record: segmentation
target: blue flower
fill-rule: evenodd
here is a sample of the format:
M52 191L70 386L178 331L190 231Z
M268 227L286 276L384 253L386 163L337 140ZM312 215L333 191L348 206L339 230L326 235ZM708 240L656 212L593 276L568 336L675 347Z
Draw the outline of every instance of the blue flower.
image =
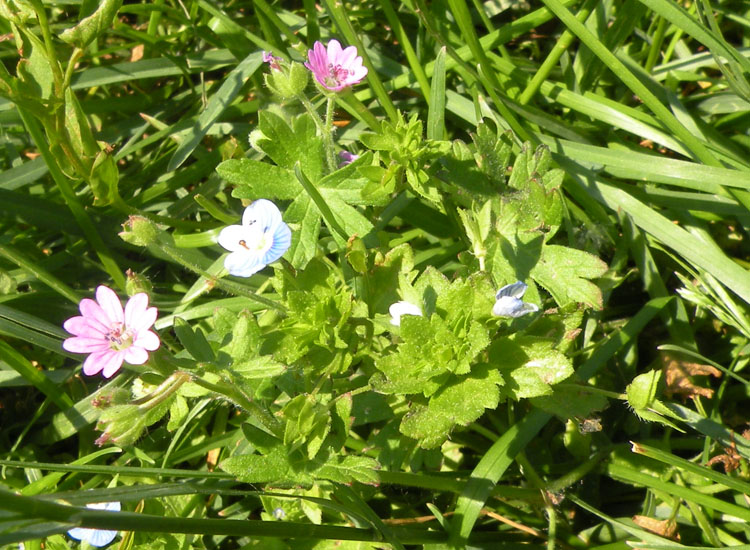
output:
M117 531L104 530L85 528L73 528L67 532L70 537L78 540L87 542L90 546L103 547L111 543L117 535ZM106 503L98 503L86 504L87 508L112 511L120 512L121 506L119 502L108 502Z
M225 267L232 276L249 277L280 258L291 245L291 231L287 224L283 222L279 209L270 200L260 199L255 201L245 209L242 219L242 225L232 225L224 228L219 234L218 243L224 248L230 251L224 263Z
M524 294L527 289L527 285L520 281L514 283L503 287L496 293L496 302L492 310L493 315L497 316L517 318L529 313L535 312L539 310L538 306L534 304L524 302L520 299Z

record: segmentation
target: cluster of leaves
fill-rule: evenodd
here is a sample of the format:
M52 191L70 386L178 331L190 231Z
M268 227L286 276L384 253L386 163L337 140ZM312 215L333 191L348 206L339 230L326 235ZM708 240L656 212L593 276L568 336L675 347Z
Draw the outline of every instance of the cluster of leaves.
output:
M507 398L515 400L552 394L553 385L573 375L572 361L564 354L583 316L578 304L601 307L601 292L589 279L601 276L608 267L594 255L550 242L562 223L563 209L559 188L564 173L551 169L548 149L524 147L511 167L511 135L492 132L486 124L479 125L473 149L460 142L425 141L419 119L383 124L382 134L362 134L362 145L378 151L325 175L321 141L308 114L285 118L278 113L262 112L250 143L271 162L246 158L222 162L217 171L234 186L233 196L244 199L270 198L290 202L284 216L294 230L289 270L278 270L272 282L287 313L266 330L261 349L290 370L274 382L289 400L279 411L286 449L253 444L264 456L273 451L277 474L279 457L292 457L304 447L309 460L322 456L321 447L333 444L328 413L336 410L345 392L355 388L339 377L370 372L370 390L388 396L391 409L408 411L397 415L401 433L416 440L421 447L434 448L443 443L457 426L466 426ZM359 245L378 241L373 231L386 200L401 191L425 200L463 232L474 258L464 255L463 276L452 281L431 266L419 273L408 243L392 249ZM501 322L491 316L496 286L516 280L535 281L548 290L565 312L534 321ZM401 299L419 306L424 316L405 316L398 331L383 317L390 304ZM246 480L267 480L257 468L242 470L239 457L225 464L234 474L244 470ZM347 253L333 261L319 256L318 246ZM304 413L305 429L287 408ZM534 301L543 300L536 286L528 292ZM321 221L326 221L329 236L321 235ZM300 472L290 461L285 472ZM339 230L351 238L345 244ZM255 464L258 457L241 459ZM453 184L469 180L473 185ZM300 482L290 475L281 478Z

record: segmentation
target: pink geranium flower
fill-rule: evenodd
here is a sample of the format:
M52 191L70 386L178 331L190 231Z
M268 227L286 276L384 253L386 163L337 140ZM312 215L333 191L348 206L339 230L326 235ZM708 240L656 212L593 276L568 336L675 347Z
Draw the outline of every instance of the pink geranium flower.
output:
M123 361L136 365L144 364L148 358L148 352L158 349L160 342L159 337L149 329L155 322L157 315L157 308L148 306L148 296L144 293L138 293L129 299L124 309L115 291L101 284L96 291L96 301L86 298L80 302L79 308L82 315L70 318L63 325L66 330L74 336L63 341L63 349L75 353L90 353L83 365L83 372L87 375L94 375L102 371L104 378L110 378L121 368Z
M357 55L357 50L355 46L350 46L342 50L340 43L334 39L329 42L326 49L321 42L316 41L312 50L308 50L308 61L304 64L313 74L317 80L324 88L336 92L358 83L367 75L368 69L362 65L362 58Z

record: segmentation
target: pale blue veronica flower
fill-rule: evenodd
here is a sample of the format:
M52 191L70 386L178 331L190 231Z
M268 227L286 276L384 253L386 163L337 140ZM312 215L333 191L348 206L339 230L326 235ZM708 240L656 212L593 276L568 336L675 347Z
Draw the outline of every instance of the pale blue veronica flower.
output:
M86 541L89 545L97 547L104 547L111 543L117 535L117 531L83 528L73 528L67 532L70 537L82 541ZM118 502L108 502L104 503L92 503L86 505L86 508L120 512L122 505Z
M520 281L502 287L496 294L496 302L492 310L493 315L497 316L517 318L529 313L535 312L539 310L538 306L531 303L523 302L521 299L527 289L527 285Z
M291 245L291 231L287 224L283 222L280 211L273 202L263 199L258 199L246 208L243 214L241 225L232 225L224 228L219 234L218 243L224 248L230 251L224 263L225 267L231 275L242 277L249 277L280 258Z
M417 305L404 301L400 301L393 304L389 307L389 312L391 316L391 324L395 326L400 326L401 316L404 315L423 316L421 309Z

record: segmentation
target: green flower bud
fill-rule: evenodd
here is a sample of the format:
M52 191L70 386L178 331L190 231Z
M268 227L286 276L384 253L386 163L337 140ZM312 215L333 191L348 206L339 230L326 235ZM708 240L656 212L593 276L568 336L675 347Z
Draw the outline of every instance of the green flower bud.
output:
M264 76L266 86L276 95L283 99L291 99L296 97L304 91L307 86L309 78L309 72L302 64L293 62L287 67L282 67L278 70L274 69L269 73Z
M127 294L132 297L134 295L142 292L148 294L152 291L152 285L146 277L129 269L126 272L126 285L125 289Z
M129 217L128 221L123 224L124 231L119 234L122 239L131 244L139 246L148 246L156 241L158 233L158 229L156 225L145 217L133 215Z

